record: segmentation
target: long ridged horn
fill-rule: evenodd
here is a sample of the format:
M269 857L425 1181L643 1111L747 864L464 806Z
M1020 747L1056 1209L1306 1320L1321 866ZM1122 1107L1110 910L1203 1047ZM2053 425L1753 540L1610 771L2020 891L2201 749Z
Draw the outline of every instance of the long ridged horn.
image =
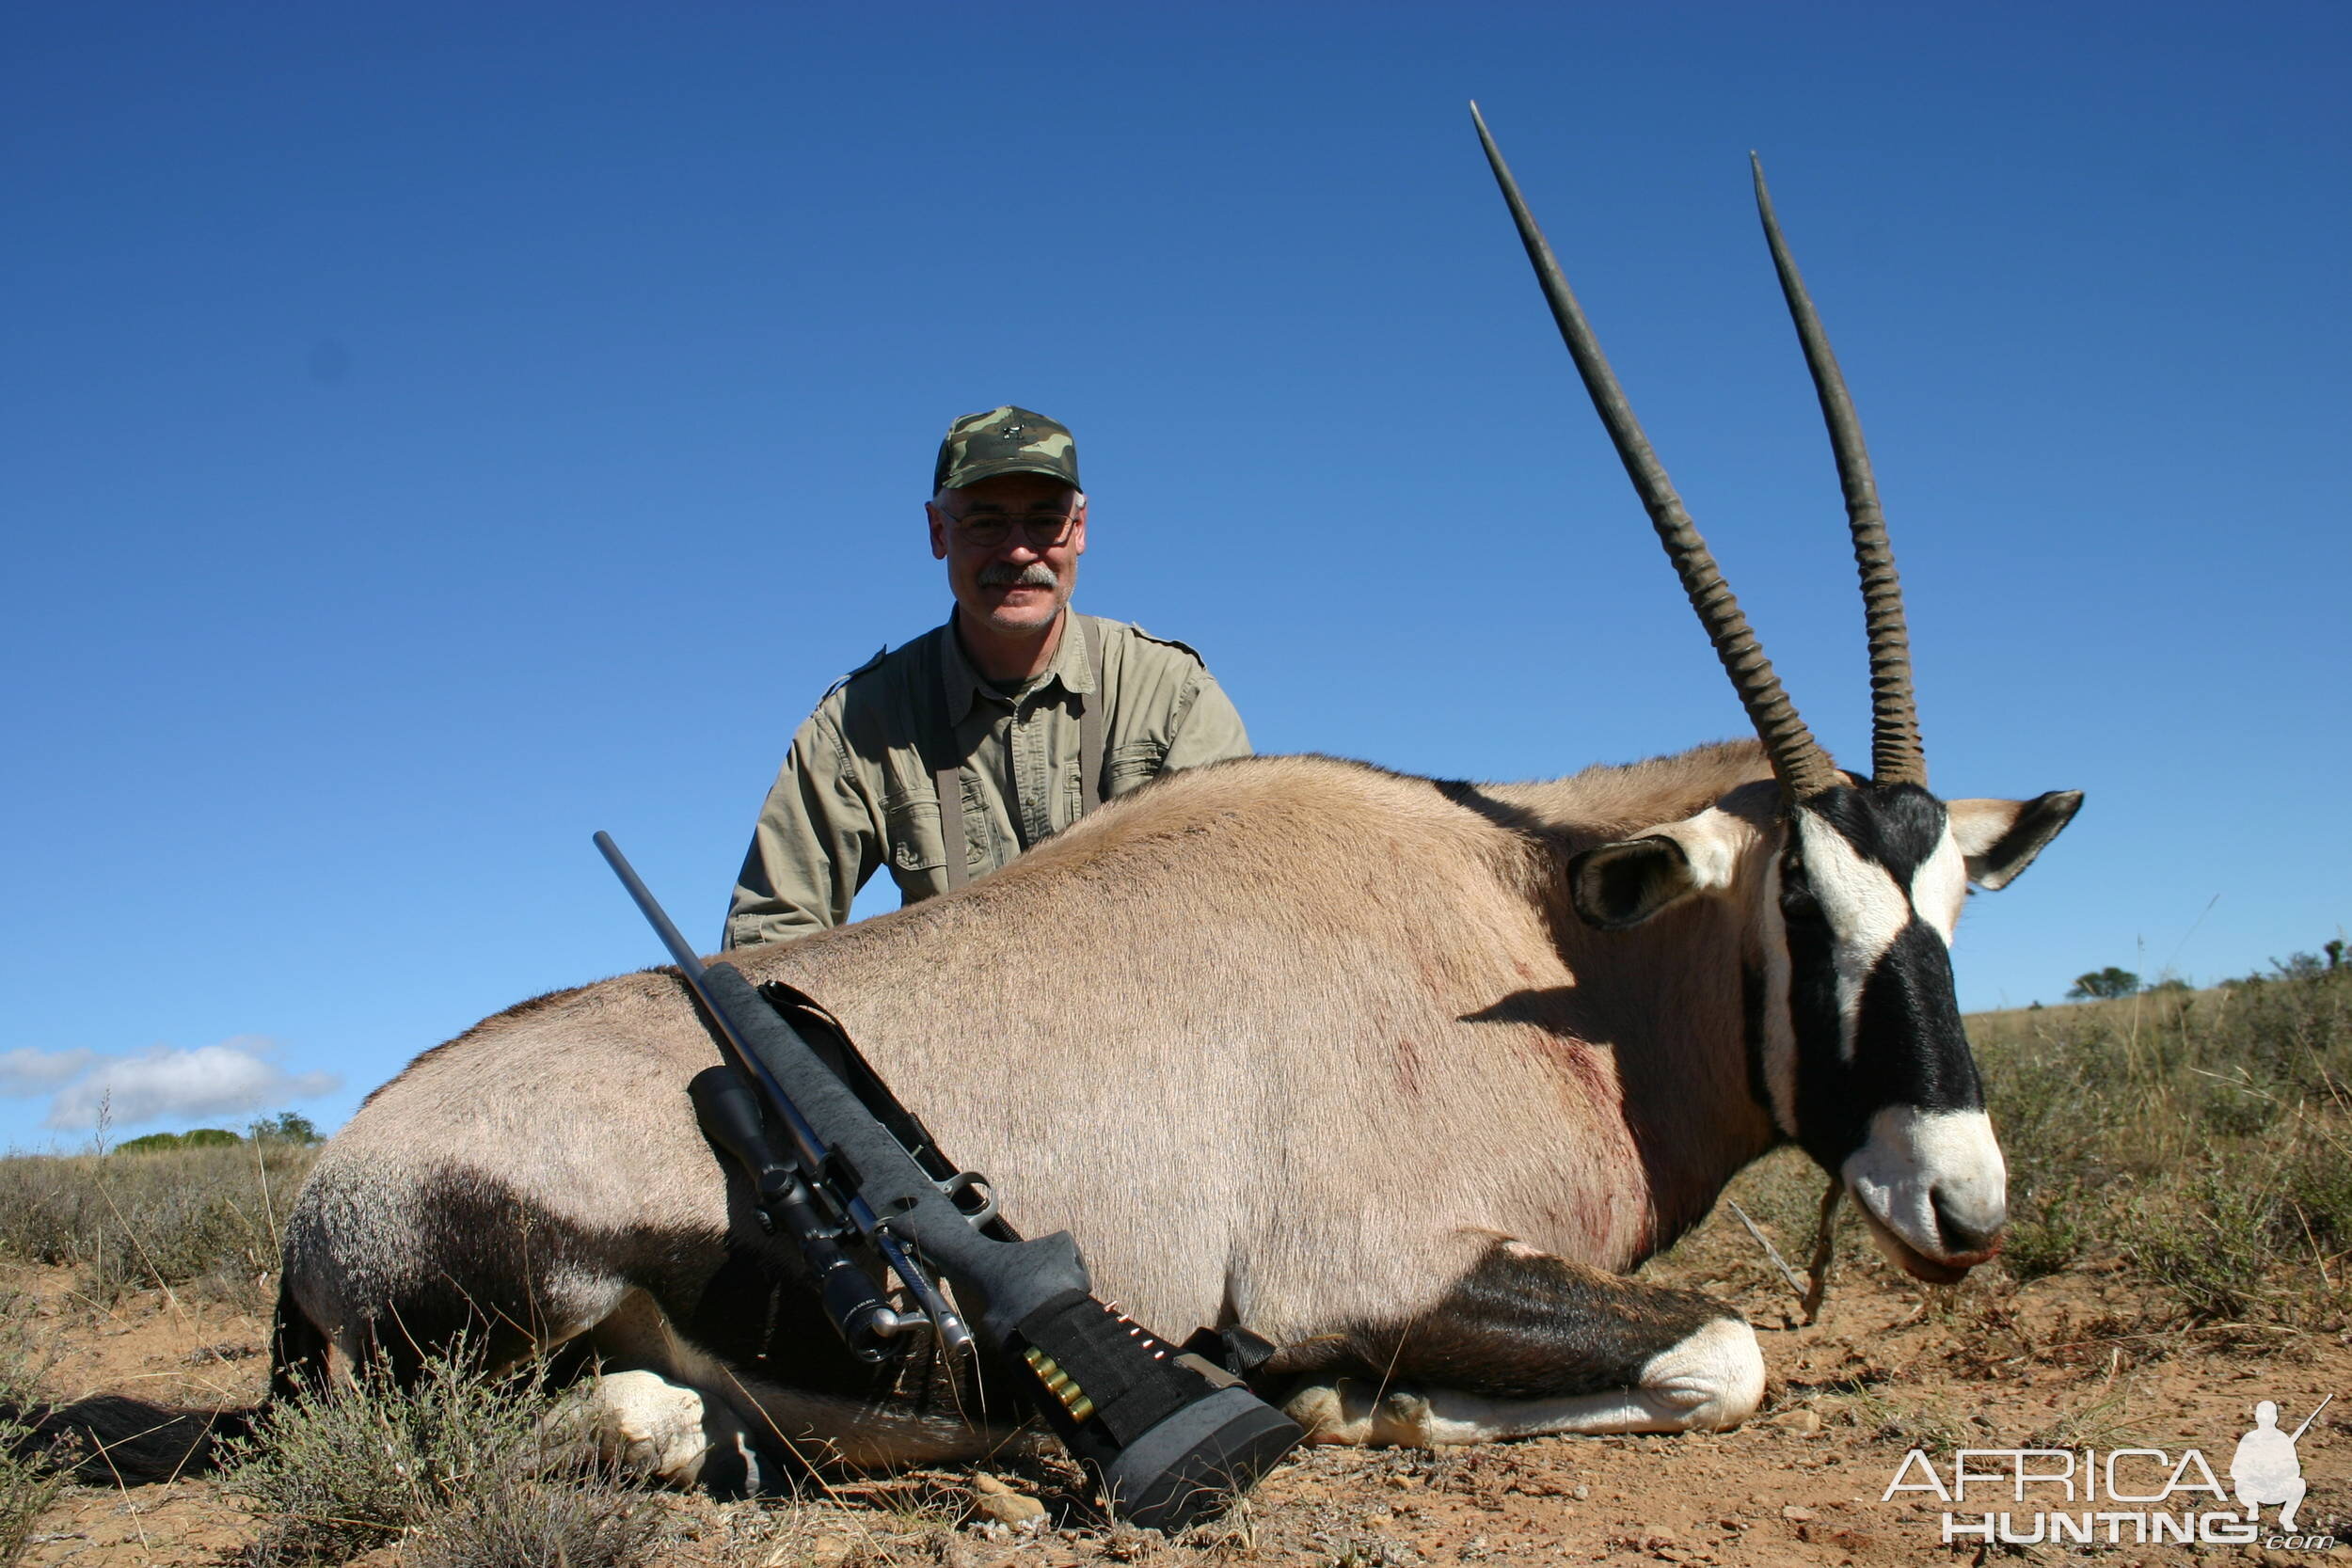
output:
M1775 775L1791 799L1806 799L1837 785L1837 775L1824 752L1802 721L1628 404L1543 234L1528 208L1474 102L1470 108L1482 144L1571 356L1662 544L1769 755Z
M1842 486L1866 610L1873 720L1873 775L1876 783L1926 784L1926 767L1917 724L1905 616L1900 586L1862 431L1836 357L1778 225L1758 157L1750 153L1757 207L1778 277L1799 336L1828 429Z

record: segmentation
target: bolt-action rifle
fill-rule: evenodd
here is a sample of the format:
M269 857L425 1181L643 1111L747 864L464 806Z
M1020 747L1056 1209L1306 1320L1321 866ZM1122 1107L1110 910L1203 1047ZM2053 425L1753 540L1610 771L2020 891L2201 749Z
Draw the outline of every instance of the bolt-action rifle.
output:
M795 1026L794 1016L822 1031L826 1016L787 990L773 1000L728 962L699 960L607 833L594 839L715 1023L727 1070L702 1074L691 1088L705 1131L748 1177L762 1222L798 1243L827 1317L853 1354L872 1365L892 1357L927 1328L951 1370L977 1345L1084 1466L1116 1513L1137 1525L1175 1530L1224 1506L1301 1440L1301 1429L1209 1358L1167 1343L1096 1298L1075 1243L1066 1231L1024 1241L1004 1219L983 1178L956 1170L841 1035L822 1053ZM894 1308L880 1279L885 1271L904 1288L905 1307ZM933 1269L955 1291L952 1303L930 1275Z

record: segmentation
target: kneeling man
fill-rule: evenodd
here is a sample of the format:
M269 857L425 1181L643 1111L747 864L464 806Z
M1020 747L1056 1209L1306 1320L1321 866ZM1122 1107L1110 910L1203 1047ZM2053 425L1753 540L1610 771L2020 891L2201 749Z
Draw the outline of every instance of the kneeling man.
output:
M1089 523L1072 435L1059 423L1010 405L954 420L940 450L927 515L932 556L946 562L955 606L947 624L871 660L829 691L799 731L759 816L724 925L726 948L780 941L846 922L857 890L884 863L911 904L995 869L1101 802L1164 771L1251 754L1242 721L1198 655L1185 645L1069 609Z

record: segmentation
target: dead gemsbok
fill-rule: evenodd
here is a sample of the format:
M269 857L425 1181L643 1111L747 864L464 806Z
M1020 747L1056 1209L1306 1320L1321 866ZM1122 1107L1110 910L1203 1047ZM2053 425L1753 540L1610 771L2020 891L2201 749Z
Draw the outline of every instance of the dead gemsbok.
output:
M1921 1279L1952 1280L1995 1251L2005 1221L2005 1172L1959 1015L1947 951L1967 885L2004 886L2067 824L2080 796L1946 801L1929 791L1913 707L1901 601L1861 438L1838 373L1757 182L1764 226L1828 417L1863 578L1875 714L1871 777L1840 772L1804 727L1644 436L1482 122L1479 131L1574 359L1760 738L1518 786L1437 782L1323 757L1255 758L1169 776L1121 799L992 878L899 912L735 958L754 980L782 979L819 998L956 1159L990 1173L1025 1230L1074 1232L1102 1291L1157 1326L1244 1325L1279 1347L1254 1377L1327 1441L1437 1443L1516 1434L1723 1428L1755 1411L1765 1371L1752 1331L1718 1303L1621 1275L1705 1215L1735 1171L1786 1139L1839 1177L1886 1254ZM791 1281L799 1260L751 1225L745 1193L698 1132L686 1085L717 1058L677 975L650 970L526 1003L423 1054L373 1097L324 1152L288 1229L278 1350L281 1386L382 1354L397 1369L470 1328L504 1361L567 1341L602 1361L598 1420L647 1469L721 1488L762 1484L791 1449L865 1465L979 1452L998 1435L900 1393L846 1356Z

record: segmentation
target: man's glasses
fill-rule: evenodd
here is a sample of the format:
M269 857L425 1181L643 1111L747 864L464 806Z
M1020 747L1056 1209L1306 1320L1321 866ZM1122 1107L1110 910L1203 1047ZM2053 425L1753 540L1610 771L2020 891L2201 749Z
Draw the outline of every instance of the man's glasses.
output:
M1062 544L1069 536L1075 520L1075 514L1032 515L1016 518L998 514L969 514L961 515L939 509L954 522L959 537L976 547L992 548L1002 546L1017 525L1028 546L1041 551Z

